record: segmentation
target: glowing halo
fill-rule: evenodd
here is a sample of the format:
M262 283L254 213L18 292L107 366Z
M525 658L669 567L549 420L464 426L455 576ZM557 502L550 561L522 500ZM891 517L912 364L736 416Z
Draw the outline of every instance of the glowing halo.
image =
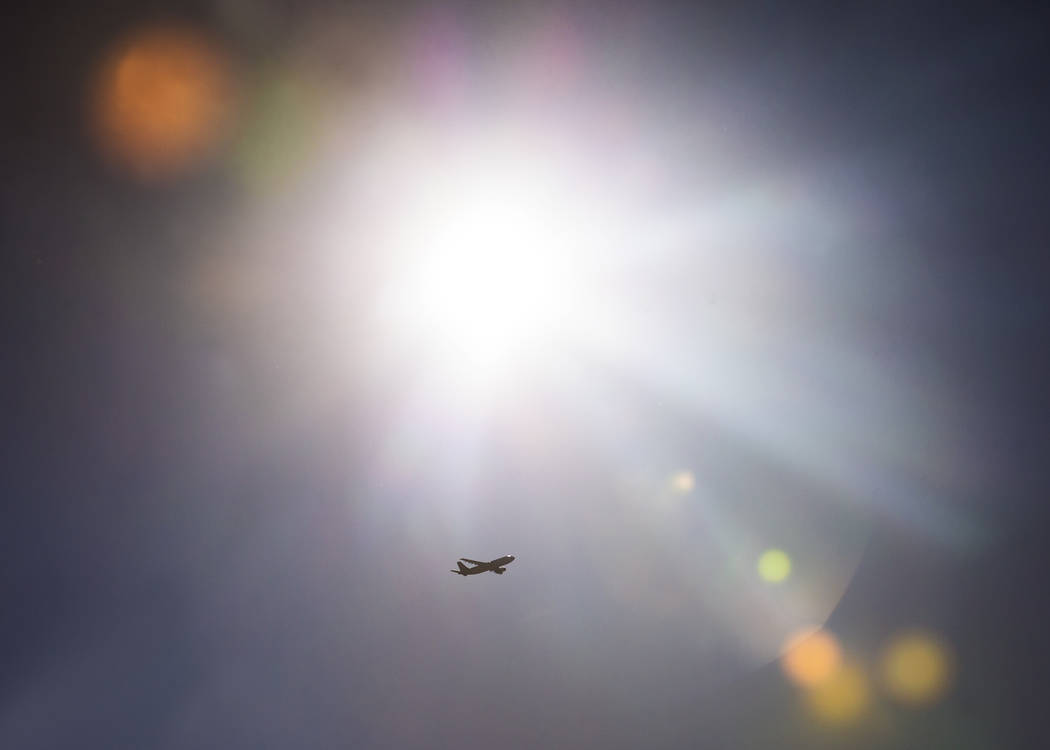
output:
M520 159L511 152L464 159L422 173L402 219L406 226L397 245L398 269L384 302L397 337L425 356L431 365L478 383L488 380L535 359L540 352L551 348L566 328L586 326L589 293L583 268L597 246L593 206L582 204L565 173Z

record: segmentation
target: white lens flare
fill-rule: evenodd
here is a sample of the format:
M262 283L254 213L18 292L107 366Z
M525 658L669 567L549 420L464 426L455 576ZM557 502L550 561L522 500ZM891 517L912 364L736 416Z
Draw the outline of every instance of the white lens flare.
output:
M557 344L561 335L581 311L584 292L578 267L593 245L593 224L571 196L564 177L506 158L458 169L450 166L421 190L406 218L408 223L397 255L401 260L388 291L386 306L393 316L398 337L427 358L427 364L472 381L487 380L531 364Z

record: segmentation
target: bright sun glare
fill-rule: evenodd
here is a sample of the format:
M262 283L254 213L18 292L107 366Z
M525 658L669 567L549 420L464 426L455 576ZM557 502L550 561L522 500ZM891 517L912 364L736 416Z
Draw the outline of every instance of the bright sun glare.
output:
M579 312L583 293L577 268L589 245L588 224L564 178L518 160L502 158L447 171L423 186L412 205L400 255L405 260L390 295L400 335L447 370L475 381L505 373L546 350Z

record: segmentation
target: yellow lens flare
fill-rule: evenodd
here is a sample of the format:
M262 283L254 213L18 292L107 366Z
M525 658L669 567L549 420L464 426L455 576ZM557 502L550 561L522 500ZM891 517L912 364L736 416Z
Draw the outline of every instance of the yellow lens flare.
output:
M94 129L106 156L139 178L150 180L174 176L201 162L225 133L232 115L234 87L230 67L219 50L203 36L191 30L174 27L157 27L141 30L113 48L100 68L92 94L91 106Z
M756 565L758 574L763 580L769 583L780 583L787 579L791 572L792 568L791 560L787 553L780 549L772 548L764 551L759 557Z
M858 663L846 662L826 680L806 691L804 698L805 703L813 717L822 723L831 726L841 726L855 723L862 718L871 706L872 698L869 681L863 669Z
M781 668L789 679L797 685L808 688L817 686L832 679L842 665L843 660L842 649L837 639L828 631L818 628L808 628L795 632L785 641L780 660Z
M880 675L883 686L892 697L903 704L917 707L931 704L942 696L950 685L953 669L953 657L948 647L933 635L922 631L911 631L896 635L888 644L883 652L880 664Z

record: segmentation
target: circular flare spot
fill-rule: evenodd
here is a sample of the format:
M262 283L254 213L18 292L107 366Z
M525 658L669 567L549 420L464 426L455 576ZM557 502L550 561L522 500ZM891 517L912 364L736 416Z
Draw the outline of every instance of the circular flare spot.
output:
M900 702L916 706L934 702L945 692L950 680L952 668L952 659L948 648L939 640L928 634L920 632L902 633L892 639L883 653L881 663L881 677L886 690Z
M784 581L790 574L792 565L790 557L782 550L773 548L763 552L757 562L757 570L760 577L765 581L771 583L778 583Z
M211 149L225 131L230 118L233 87L229 68L220 52L203 37L193 32L179 28L159 27L138 32L114 48L100 70L92 100L94 126L106 155L141 178L152 179L172 176L199 162Z
M790 680L803 687L814 687L831 679L842 665L842 649L835 637L824 629L806 629L791 636L786 640L781 657L781 667Z
M673 492L677 494L686 494L692 491L695 487L695 477L691 471L683 470L674 474L671 478L670 483L670 487Z
M861 717L870 704L871 693L867 677L858 664L844 664L827 680L807 691L805 699L810 711L818 720L831 725L840 725L853 723Z

